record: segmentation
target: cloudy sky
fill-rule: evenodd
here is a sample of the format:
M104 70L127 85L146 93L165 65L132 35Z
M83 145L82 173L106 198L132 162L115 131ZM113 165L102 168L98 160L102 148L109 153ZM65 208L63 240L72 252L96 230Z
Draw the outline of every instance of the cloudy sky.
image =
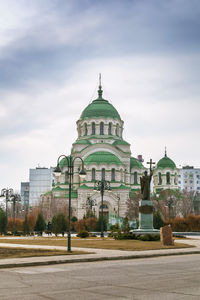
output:
M20 181L29 181L29 168L34 168L39 165L48 167L56 165L57 157L61 154L69 154L72 143L77 139L76 123L82 111L96 96L98 84L98 73L102 73L103 96L115 106L124 121L124 139L130 143L133 156L142 154L146 162L150 158L156 161L163 157L165 145L169 157L173 159L178 167L187 164L200 167L199 153L200 145L199 131L200 125L200 0L194 0L57 0L0 0L0 161L1 173L0 188L9 187L20 190Z

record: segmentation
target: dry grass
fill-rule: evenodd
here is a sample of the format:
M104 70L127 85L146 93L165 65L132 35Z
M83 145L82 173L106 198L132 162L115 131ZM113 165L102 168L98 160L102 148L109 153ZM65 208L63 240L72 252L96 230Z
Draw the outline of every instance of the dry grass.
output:
M118 250L124 250L131 251L138 250L136 251L149 250L153 250L166 249L173 248L171 249L180 248L186 248L193 247L186 244L181 243L177 243L173 246L163 246L160 241L149 241L129 240L115 240L108 238L88 238L84 239L76 238L72 238L72 247L89 248L109 249ZM57 237L48 237L44 238L40 237L32 237L34 238L20 239L8 239L0 238L0 242L4 243L34 245L39 245L60 246L67 246L67 238Z
M50 256L66 255L79 254L85 254L85 252L75 251L77 252L68 253L67 251L53 250L31 249L13 248L0 248L0 259L11 258L33 257Z

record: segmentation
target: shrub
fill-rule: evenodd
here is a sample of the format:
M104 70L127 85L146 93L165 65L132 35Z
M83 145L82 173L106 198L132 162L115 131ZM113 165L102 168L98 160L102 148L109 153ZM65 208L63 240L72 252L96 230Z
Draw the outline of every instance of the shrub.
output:
M116 240L129 240L131 239L136 240L137 238L138 237L134 234L129 232L130 233L125 233L120 230L119 230L115 232L113 232L113 238Z
M42 233L46 228L46 224L44 219L42 213L39 213L37 217L36 223L34 229L37 233L38 231L38 234L42 235Z
M85 230L83 230L79 232L77 236L81 238L87 238L89 236L89 232Z
M60 233L64 236L65 231L66 233L66 222L64 214L61 213L59 214L58 215L53 217L52 222L52 232L57 236L58 233Z
M98 222L96 218L95 217L91 217L87 219L86 218L85 223L86 229L89 231L95 231L95 230L97 226L97 222Z
M159 211L158 211L154 213L153 218L153 226L155 229L159 229L164 226L164 223L162 219L161 215Z
M196 216L191 214L192 215L188 215L186 218L186 221L188 225L188 231L200 231L200 216Z
M23 222L23 233L26 235L30 233L30 231L28 221L27 216L26 214L25 219Z
M189 227L187 222L185 218L177 217L171 221L171 226L173 231L182 232L188 231Z
M80 232L81 231L86 230L86 228L85 219L81 219L81 220L75 222L74 224L74 228L76 232Z
M160 239L160 235L158 234L146 234L144 235L140 235L138 236L138 240L145 241L159 241Z

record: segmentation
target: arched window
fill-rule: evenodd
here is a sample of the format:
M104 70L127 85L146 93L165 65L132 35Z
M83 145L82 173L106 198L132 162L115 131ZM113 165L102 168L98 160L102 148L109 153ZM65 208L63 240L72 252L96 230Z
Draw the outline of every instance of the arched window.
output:
M81 127L79 123L78 128L78 137L82 136L81 135Z
M134 172L134 184L138 184L137 177L137 172Z
M177 185L177 173L175 173L174 182L175 185Z
M95 135L96 133L96 129L95 124L96 123L92 122L92 135Z
M161 185L162 185L162 176L160 171L158 174L158 184Z
M100 204L100 209L104 208L102 209L108 209L108 206L105 204L101 205Z
M104 167L101 171L101 179L104 180L105 180L105 171Z
M96 174L95 170L96 171L93 167L92 169L92 181L95 181L95 172Z
M170 172L167 172L166 175L166 183L169 184L170 184Z
M108 128L108 135L112 135L112 123L109 123Z
M114 167L111 171L111 181L115 181L115 170Z
M119 136L119 124L117 124L116 127L116 136Z
M123 170L123 169L120 170L121 179L122 183L124 181Z
M104 123L102 121L100 124L100 135L104 135Z
M88 132L87 128L87 124L85 122L84 127L84 135L87 136Z

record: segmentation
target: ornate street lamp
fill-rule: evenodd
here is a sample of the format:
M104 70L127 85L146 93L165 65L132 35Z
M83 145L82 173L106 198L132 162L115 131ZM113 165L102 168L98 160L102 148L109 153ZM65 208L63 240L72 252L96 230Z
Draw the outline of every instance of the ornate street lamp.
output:
M92 211L92 207L95 206L96 206L96 200L92 199L91 198L89 195L86 202L87 216L88 217L90 218L90 231L91 233L91 228L92 226L91 221L92 223L91 217L95 216L94 215ZM88 213L89 211L89 215Z
M68 219L69 217L68 224L68 252L71 252L71 228L70 230L71 222L71 197L73 180L74 170L74 162L76 159L80 159L82 163L82 168L80 172L79 171L79 176L84 179L86 175L86 171L84 169L84 163L81 157L77 157L73 158L71 155L67 157L66 155L60 155L57 160L57 165L55 169L54 170L54 175L56 176L60 176L62 172L60 166L59 167L60 158L63 157L66 159L67 163L67 167L68 169L66 173L68 175L69 181L69 210Z
M20 202L21 200L20 195L18 194L13 194L8 201L11 201L13 204L13 236L15 233L15 212L16 202Z
M105 180L100 180L102 181L96 181L94 186L94 190L99 191L100 191L101 195L101 237L104 237L104 233L103 216L103 204L104 206L103 201L104 191L107 190L107 191L111 191L110 182Z
M1 197L3 197L4 195L6 202L6 215L5 230L5 234L7 234L7 220L8 210L8 206L7 204L10 198L13 194L13 192L14 192L12 188L8 189L9 188L5 188L1 190Z

